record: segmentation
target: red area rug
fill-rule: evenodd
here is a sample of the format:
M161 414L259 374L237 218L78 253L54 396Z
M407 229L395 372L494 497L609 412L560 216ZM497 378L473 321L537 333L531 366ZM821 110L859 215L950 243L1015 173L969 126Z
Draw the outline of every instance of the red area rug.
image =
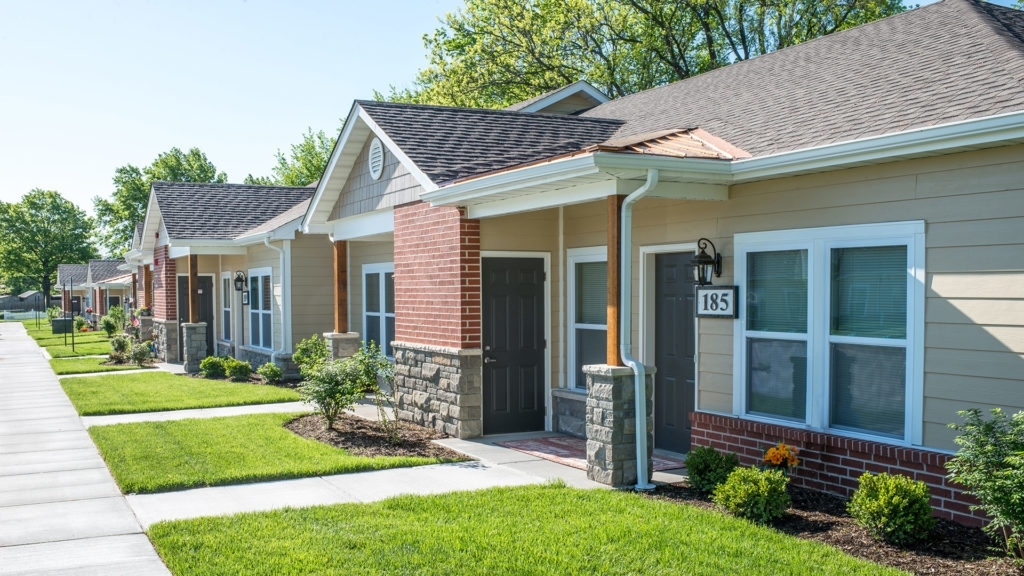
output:
M550 437L500 442L497 444L511 449L582 470L586 470L586 440L581 438L565 436ZM682 460L655 455L653 459L654 471L682 468L686 465Z

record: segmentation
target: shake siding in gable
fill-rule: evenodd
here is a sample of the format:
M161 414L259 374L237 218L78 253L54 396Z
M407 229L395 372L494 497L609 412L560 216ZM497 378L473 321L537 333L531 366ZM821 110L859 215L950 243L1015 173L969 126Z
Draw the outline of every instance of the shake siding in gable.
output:
M296 240L291 241L291 286L292 342L293 346L314 334L321 334L331 331L333 326L333 257L331 244L326 236L297 234Z
M926 269L924 446L947 450L955 449L947 424L957 420L956 411L970 407L987 408L1001 406L1015 411L1024 408L1024 227L1024 146L1016 146L732 186L728 202L678 202L656 199L641 200L634 215L634 243L638 246L696 241L701 236L710 238L725 256L723 275L714 284L732 284L734 233L911 220L926 221ZM730 413L732 402L732 321L705 319L700 321L698 399L700 410ZM566 209L566 246L585 245L597 238L575 214L593 208L588 205ZM639 294L638 279L634 276L634 294ZM586 220L597 220L597 210Z
M367 160L369 145L372 140L372 136L364 145L342 190L338 201L332 209L328 220L334 220L418 200L421 189L417 181L390 151L385 150L385 162L380 178L375 181L370 174Z

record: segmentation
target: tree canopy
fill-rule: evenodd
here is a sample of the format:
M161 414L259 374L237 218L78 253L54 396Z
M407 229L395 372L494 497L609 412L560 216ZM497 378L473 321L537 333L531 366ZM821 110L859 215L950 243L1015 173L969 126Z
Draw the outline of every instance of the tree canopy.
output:
M161 154L148 166L141 169L129 163L116 169L113 181L115 189L110 199L98 197L93 199L96 216L100 229L100 241L113 258L122 256L130 247L136 224L144 219L152 182L159 181L190 182L227 182L227 175L223 172L218 172L215 166L199 148L192 148L185 152L175 147Z
M322 130L314 133L311 127L303 134L301 142L292 145L290 154L287 158L279 148L276 154L276 165L272 168L273 176L256 176L250 174L244 179L245 184L295 186L305 186L319 180L330 157L335 141Z
M376 94L376 98L407 102L480 107L502 107L584 79L614 98L655 87L903 11L902 0L711 0L668 2L660 0L467 0L463 9L447 15L442 26L423 38L430 64L418 73L412 88Z
M84 211L55 191L34 189L16 203L0 203L0 273L8 287L39 289L43 294L49 295L55 281L58 264L85 263L91 258L98 258L98 253L91 240L94 229L93 222Z

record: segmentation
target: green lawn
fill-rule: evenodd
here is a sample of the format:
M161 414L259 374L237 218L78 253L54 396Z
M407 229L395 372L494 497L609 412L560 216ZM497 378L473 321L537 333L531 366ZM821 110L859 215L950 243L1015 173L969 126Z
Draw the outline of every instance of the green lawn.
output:
M77 339L73 348L70 344L70 339L68 346L59 345L43 346L52 358L63 358L84 356L105 355L111 353L111 344L106 340L80 343Z
M115 374L83 378L69 378L61 380L61 385L79 413L83 416L146 412L297 401L300 397L294 390L272 386L195 378L161 371L149 373Z
M799 539L715 512L649 498L632 493L606 490L582 490L550 485L455 493L437 496L406 496L370 504L349 504L158 523L149 528L150 539L175 576L202 575L352 574L481 575L508 574L554 575L633 574L769 575L774 576L815 574L894 575L905 573L856 559L820 543Z
M65 334L52 334L47 332L34 337L37 344L43 347L54 346L61 346L65 345ZM102 342L109 344L109 340L103 332L90 332L82 333L80 332L75 334L74 339L75 345L80 344ZM69 332L66 339L67 344L69 347L73 339Z
M51 359L50 364L54 371L58 375L97 373L140 369L137 365L132 364L120 365L105 365L107 358L64 358L60 359ZM148 366L145 368L152 368L152 366Z
M297 414L257 414L233 417L122 424L92 427L89 431L123 493L148 493L190 488L355 472L438 463L438 459L414 457L372 457L352 456L343 450L303 438L284 428L284 424Z

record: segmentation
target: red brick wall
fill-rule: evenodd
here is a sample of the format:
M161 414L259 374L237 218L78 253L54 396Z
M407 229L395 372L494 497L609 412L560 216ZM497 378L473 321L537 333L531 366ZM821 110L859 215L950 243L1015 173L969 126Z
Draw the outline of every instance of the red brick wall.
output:
M176 262L168 257L168 246L161 246L154 249L153 284L153 318L160 320L176 320Z
M462 349L479 348L481 344L480 239L479 221L465 219L461 208L431 207L423 202L396 207L394 211L394 248L396 341L425 344Z
M767 447L782 441L798 449L800 462L790 473L792 484L849 498L858 485L858 478L864 472L901 474L926 483L931 491L931 504L936 516L971 526L981 525L985 517L979 512L972 512L968 506L977 502L947 480L944 465L951 455L926 450L902 447L746 420L733 417L696 412L690 414L692 428L691 447L711 446L719 450L737 453L743 465L759 464Z

